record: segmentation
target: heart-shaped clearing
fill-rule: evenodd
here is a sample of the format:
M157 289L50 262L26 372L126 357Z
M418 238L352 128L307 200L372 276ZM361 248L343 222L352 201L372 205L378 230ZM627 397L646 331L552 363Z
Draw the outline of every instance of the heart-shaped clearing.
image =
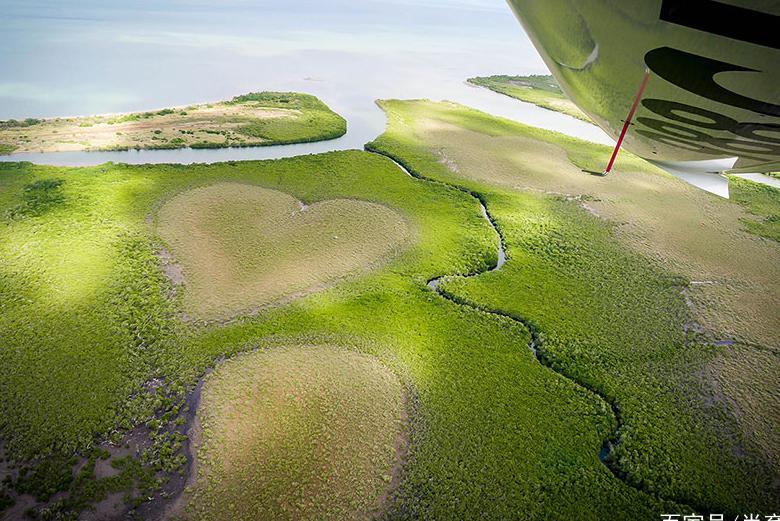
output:
M252 185L225 182L190 190L174 197L163 205L158 214L158 231L182 266L188 290L185 295L186 308L197 318L206 319L224 318L292 296L308 293L350 273L372 267L398 253L409 235L408 225L398 213L380 204L348 199L336 199L305 206L289 194Z
M393 372L371 356L331 345L309 346L285 346L243 354L219 366L205 380L195 428L192 434L198 469L193 487L183 497L192 519L237 520L310 520L373 520L389 496L393 474L397 471L407 442L404 387Z

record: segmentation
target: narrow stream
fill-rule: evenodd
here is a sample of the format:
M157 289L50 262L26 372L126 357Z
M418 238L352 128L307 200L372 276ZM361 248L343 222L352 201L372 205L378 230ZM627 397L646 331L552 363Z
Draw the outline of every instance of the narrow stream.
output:
M509 319L524 326L532 334L528 346L540 364L580 387L596 395L609 406L615 419L616 430L604 440L598 454L599 459L616 478L640 492L658 499L693 506L698 513L708 513L709 509L692 504L691 500L662 497L646 488L644 484L634 482L611 458L614 448L618 446L621 440L621 431L624 424L619 406L603 392L573 378L557 369L547 357L544 351L543 339L537 326L528 320L505 312L492 309L458 298L442 289L440 285L444 278L450 276L446 274L429 279L427 286L443 298L455 304L469 307L477 311ZM481 194L459 186L428 178L415 173L403 164L396 158L367 146L366 150L389 158L407 175L421 181L436 184L467 193L478 201L483 216L497 237L498 249L498 259L494 265L465 275L456 275L462 277L472 277L499 270L507 260L504 239Z

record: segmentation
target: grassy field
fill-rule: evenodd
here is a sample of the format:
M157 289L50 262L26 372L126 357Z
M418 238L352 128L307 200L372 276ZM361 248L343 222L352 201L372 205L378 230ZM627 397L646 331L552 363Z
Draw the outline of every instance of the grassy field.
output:
M169 149L189 147L214 148L237 146L257 146L314 141L339 137L346 132L346 121L312 95L296 93L262 92L238 96L231 100L137 113L68 118L12 120L0 122L0 154L28 152L79 151L142 149Z
M495 92L502 94L552 110L561 112L581 120L591 122L590 118L563 93L552 75L511 76L503 75L493 75L495 76L468 78L468 83L487 88Z
M748 212L757 217L744 219L743 223L746 230L759 236L768 238L780 242L780 189L768 185L755 182L735 176L729 176L729 193L731 199L745 207Z
M618 408L621 418L620 435L606 459L609 466L637 488L699 508L735 512L748 508L768 511L777 507L776 486L780 460L771 423L780 420L780 392L775 384L740 386L754 379L772 381L780 368L777 357L777 308L780 252L775 244L743 232L742 220L748 216L739 205L698 190L626 154L618 164L617 175L605 178L589 175L609 153L608 149L500 119L450 103L388 101L381 103L391 118L387 133L368 146L394 157L421 175L477 193L486 204L507 245L508 262L501 270L471 278L445 278L440 288L453 299L520 318L538 330L542 338L541 357L557 371L598 392Z
M222 183L200 188L178 195L164 205L159 212L159 233L182 265L187 286L186 311L197 319L226 318L239 312L258 308L284 298L312 291L351 273L365 270L399 252L410 234L402 217L392 210L374 203L342 199L323 201L307 206L287 194L250 185Z
M372 357L336 346L322 345L290 348L282 346L241 356L218 367L206 380L198 414L202 441L199 446L199 477L186 512L197 519L251 520L262 519L320 520L371 519L387 496L403 445L405 408L403 386L393 372Z

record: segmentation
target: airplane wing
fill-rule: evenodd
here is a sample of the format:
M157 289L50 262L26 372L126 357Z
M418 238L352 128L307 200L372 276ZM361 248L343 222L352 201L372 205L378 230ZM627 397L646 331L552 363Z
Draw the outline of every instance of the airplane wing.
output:
M726 2L710 0L508 0L509 4L565 93L603 129L617 140L647 68L650 77L623 143L625 148L646 159L670 162L700 161L737 157L732 172L764 172L780 170L780 0L730 0Z

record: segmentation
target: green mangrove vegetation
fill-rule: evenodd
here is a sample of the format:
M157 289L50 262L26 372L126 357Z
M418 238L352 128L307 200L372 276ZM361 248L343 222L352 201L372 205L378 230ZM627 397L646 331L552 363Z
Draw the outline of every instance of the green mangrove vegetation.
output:
M723 397L723 389L701 372L738 372L734 364L722 363L734 344L768 342L753 350L739 350L744 355L764 360L765 348L776 353L776 331L765 336L761 328L736 338L696 322L734 312L723 301L689 300L706 269L714 245L691 244L679 252L668 236L651 235L652 214L671 204L690 221L699 222L715 213L733 214L725 231L723 219L696 230L719 243L736 241L741 247L739 258L718 259L732 271L732 280L705 281L732 290L749 283L751 290L731 297L750 305L777 298L777 246L755 240L741 231L739 206L708 194L691 192L684 184L628 155L619 164L618 174L605 181L586 172L598 169L598 158L608 156L608 149L503 120L451 103L387 101L382 103L390 118L389 130L367 148L389 155L423 177L464 188L482 199L506 243L508 260L500 270L473 277L445 277L440 290L455 301L515 317L539 333L539 358L546 364L611 402L620 417L620 428L604 456L612 472L640 490L703 510L737 512L749 507L761 511L777 508L773 482L778 474L778 453L764 440L773 436L766 425L748 422L731 407L735 400L748 400L751 406L766 401L775 420L780 412L778 389ZM556 169L524 156L531 146L559 163ZM752 374L768 380L779 367L775 356L770 363ZM760 318L746 318L750 325L775 324L770 305ZM764 295L755 295L755 283L766 276ZM756 256L750 269L738 269L745 256ZM645 212L637 212L633 201L643 201ZM662 192L663 197L647 197L652 192ZM667 226L685 224L683 218ZM676 191L686 196L670 197Z
M0 202L8 211L2 225L2 367L2 430L9 459L69 464L73 454L87 454L103 436L122 446L123 432L140 423L154 430L160 441L133 458L142 468L175 468L178 437L166 424L179 422L178 404L197 377L218 358L284 341L286 346L325 343L364 351L398 372L413 389L416 403L409 434L409 454L398 485L388 501L388 512L399 517L475 516L486 511L507 518L522 510L530 516L551 515L561 517L580 511L603 517L616 508L645 518L661 506L613 477L597 458L600 445L615 427L603 402L572 382L539 365L528 348L530 332L513 321L447 302L425 286L428 279L444 274L468 274L497 262L496 240L473 198L459 191L412 179L387 159L363 152L341 152L276 161L184 166L105 165L88 168L55 168L16 163L2 165ZM165 199L192 188L225 181L247 183L288 193L307 204L329 199L352 198L384 205L406 216L415 238L410 246L384 267L277 308L227 323L181 322L181 287L171 299L172 283L163 276L157 256L162 245L148 219ZM9 211L25 205L26 187L49 179L61 179L61 200L36 216L12 217ZM140 476L128 492L130 500L151 496ZM55 487L79 496L81 488L63 483ZM62 509L83 507L83 503L63 503ZM99 491L108 488L98 476Z
M257 92L234 97L233 100L127 114L67 118L12 120L0 121L0 154L19 152L89 151L104 150L199 148L213 148L274 145L317 141L338 138L346 132L346 121L313 95L289 92Z
M743 219L745 229L754 234L780 242L780 189L773 186L755 182L731 174L729 178L729 194L731 199L745 207L748 212L756 217Z
M657 519L660 512L769 512L777 509L776 481L780 462L775 425L780 417L777 350L778 244L744 231L745 219L756 219L738 203L703 193L628 154L622 154L612 177L592 176L609 152L603 147L497 118L452 103L381 101L389 119L388 131L361 151L346 151L276 160L197 165L103 165L81 169L0 163L0 428L3 456L0 507L29 510L32 516L72 517L117 495L140 517L172 507L175 515L197 519L253 519L262 511L289 518L381 515L389 519ZM272 240L280 250L266 259L294 281L297 269L311 277L291 295L265 289L279 273L257 263ZM179 475L209 468L185 495ZM215 297L230 313L198 312L198 304ZM261 459L270 471L259 478L242 466ZM768 216L770 204L754 193L749 208ZM317 490L315 503L297 495L301 482ZM496 229L509 260L492 272L499 259ZM192 428L200 391L200 432ZM202 275L211 262L219 281ZM282 462L293 462L294 474L284 474ZM345 453L361 463L344 468ZM325 483L318 467L335 474ZM249 280L259 286L239 295ZM365 219L368 237L355 226ZM252 485L238 492L234 480Z
M511 76L505 75L495 75L484 77L474 77L467 80L471 84L487 88L495 92L551 110L558 111L584 121L591 121L589 116L576 106L562 91L552 75Z

